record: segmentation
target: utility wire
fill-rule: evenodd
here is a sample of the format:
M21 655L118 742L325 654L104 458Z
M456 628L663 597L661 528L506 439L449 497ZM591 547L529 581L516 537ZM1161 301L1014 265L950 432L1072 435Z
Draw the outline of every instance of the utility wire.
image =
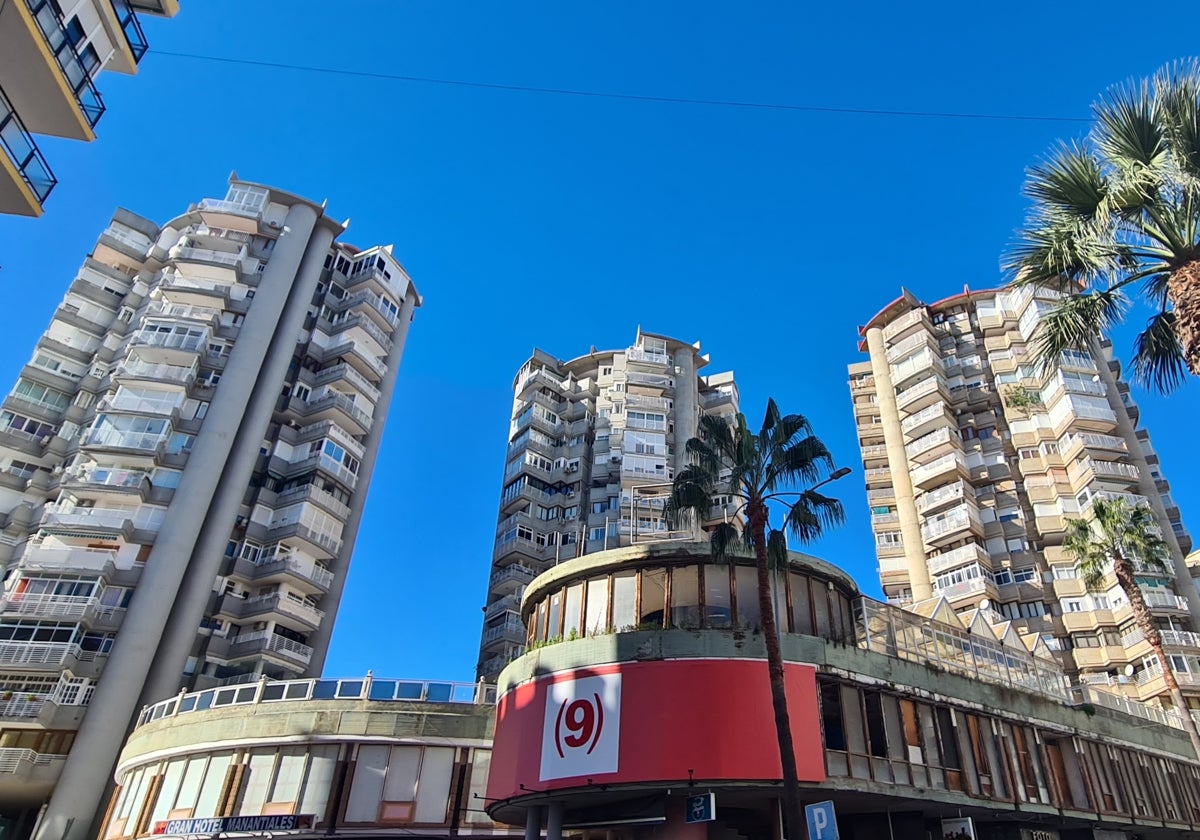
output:
M1008 121L1089 123L1089 118L1032 115L926 111L814 106L776 103L631 94L438 78L275 62L159 50L151 50L155 54L170 57L265 68L309 72L343 76L492 90L654 103L694 105L781 111L882 116Z

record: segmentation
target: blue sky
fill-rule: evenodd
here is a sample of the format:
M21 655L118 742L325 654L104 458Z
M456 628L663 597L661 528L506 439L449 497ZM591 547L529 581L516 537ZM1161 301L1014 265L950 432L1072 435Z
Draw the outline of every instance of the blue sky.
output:
M99 81L108 108L95 143L40 142L60 182L41 220L0 217L0 280L9 295L21 297L21 320L5 319L0 380L12 383L82 260L117 205L161 221L202 196L222 196L228 172L329 202L332 214L353 219L346 240L361 245L392 241L426 301L412 329L326 673L472 679L491 550L514 373L536 345L562 358L630 343L638 326L704 344L716 370L735 369L747 414L756 422L767 397L808 416L837 457L857 472L837 484L851 521L810 550L850 570L868 594L879 593L844 366L858 359L856 329L905 285L927 301L999 282L998 259L1023 217L1022 171L1057 138L1079 134L1083 123L833 114L596 99L319 74L172 57L155 50L416 76L672 97L769 102L841 108L1083 117L1098 91L1197 49L1188 27L1155 27L1153 37L1131 37L1126 3L897 4L876 2L805 8L785 2L533 2L184 0L177 19L145 22L152 48L134 79L106 74ZM1177 420L1200 411L1200 392L1194 382L1168 401L1135 391L1187 524L1197 528L1200 485L1188 470L1191 441ZM1116 336L1117 351L1127 355L1131 332Z

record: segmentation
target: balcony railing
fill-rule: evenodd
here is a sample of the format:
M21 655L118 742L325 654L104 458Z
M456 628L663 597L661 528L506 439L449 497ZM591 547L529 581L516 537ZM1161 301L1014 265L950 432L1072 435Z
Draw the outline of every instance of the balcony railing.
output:
M670 357L665 354L647 352L642 346L631 346L626 349L625 355L627 360L638 362L645 362L664 365L670 364Z
M945 502L963 498L967 493L967 486L965 482L959 481L952 484L946 485L922 494L917 497L916 502L917 510L922 513ZM968 498L974 498L972 493Z
M965 505L959 508L950 511L941 518L924 523L921 527L921 535L927 542L952 532L968 528L973 524L979 524L979 520L970 507Z
M313 653L313 648L297 641L278 635L269 630L264 630L238 635L231 640L231 647L241 646L278 654L284 657L307 665L311 660Z
M535 570L521 564L512 564L496 571L490 576L490 586L495 587L507 581L515 581L522 585L531 582L539 573Z
M174 259L210 262L231 266L238 266L244 258L244 253L231 253L212 249L184 246L175 246L170 249L169 256Z
M0 642L0 665L37 665L58 666L63 664L68 657L81 655L83 651L76 642L35 642L11 641L9 642Z
M31 136L20 120L4 93L0 89L0 143L27 185L41 204L43 204L58 182Z
M114 429L93 429L83 441L83 446L100 446L142 450L148 452L155 451L165 439L161 433L146 433L126 432Z
M129 6L126 0L111 0L123 32L136 62L140 62L148 50L149 46L135 12Z
M3 612L25 615L61 618L80 618L99 602L97 596L74 596L43 594L20 594L9 596L5 601L1 601Z
M989 562L989 557L985 549L977 544L967 544L947 552L929 557L927 562L929 571L932 575L955 567L972 563L980 563L985 564Z
M77 507L70 509L51 506L46 508L43 517L43 524L65 527L89 528L124 529L131 521L135 513L130 510L98 508L85 508Z
M137 726L165 718L229 706L283 702L303 702L312 700L357 699L379 702L400 702L453 703L491 705L495 702L495 686L470 683L384 679L370 676L353 679L314 679L271 681L251 675L242 675L237 685L178 695L145 708L138 717Z
M940 387L944 387L944 382L936 376L919 383L900 392L896 396L896 400L898 408L902 408L916 400L922 397L936 392Z
M256 612L267 611L275 611L287 615L291 615L316 625L320 624L325 612L307 603L281 594L277 592L269 594L257 596L246 599L243 612L248 615Z
M161 363L147 363L133 358L118 366L116 376L124 375L133 377L180 382L185 382L195 375L197 368L196 363L190 366L172 365Z
M312 581L324 589L328 589L334 578L334 574L328 570L312 561L301 559L294 555L281 553L274 555L269 555L253 564L259 576L264 576L285 570Z
M952 435L949 427L945 427L917 439L905 447L906 456L911 459L942 444L959 439L957 434Z
M143 346L180 349L188 351L200 351L207 343L207 335L196 336L179 333L139 332L133 343L138 346Z
M116 550L91 549L79 547L65 548L49 548L32 546L27 548L20 561L21 570L61 572L66 571L79 571L102 572L115 563L117 556Z
M482 644L486 645L505 638L512 639L522 642L526 639L526 629L524 623L514 614L506 619L503 623L485 630L482 637Z
M93 128L104 113L105 105L67 34L60 14L50 0L25 0L48 46L53 54L89 125Z
M919 323L923 323L928 324L928 316L925 309L915 309L895 320L883 329L883 337L885 341L889 341L894 337L902 333L909 328Z
M216 199L202 199L198 205L199 209L257 218L261 217L261 208L247 206L234 202Z

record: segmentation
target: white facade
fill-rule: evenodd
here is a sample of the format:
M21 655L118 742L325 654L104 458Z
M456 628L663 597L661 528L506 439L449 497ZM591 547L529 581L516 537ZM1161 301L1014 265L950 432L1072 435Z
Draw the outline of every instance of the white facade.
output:
M409 324L420 299L389 246L360 250L333 242L343 228L308 200L235 179L223 200L206 199L163 226L119 210L84 264L0 411L0 560L8 564L0 619L0 761L15 762L15 771L0 776L0 815L26 824L60 777L70 793L54 797L42 831L65 811L84 832L100 797L127 723L143 704L181 689L320 674Z

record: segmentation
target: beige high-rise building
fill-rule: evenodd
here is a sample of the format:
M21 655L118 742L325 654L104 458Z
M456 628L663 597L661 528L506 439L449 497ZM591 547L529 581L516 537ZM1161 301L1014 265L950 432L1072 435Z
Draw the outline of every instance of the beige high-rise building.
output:
M518 612L525 584L563 558L671 536L663 517L666 488L687 460L684 443L695 435L700 414L735 415L740 400L732 373L699 374L709 361L698 345L639 331L629 348L592 352L563 362L539 350L521 367L514 382L514 402L477 671L479 678L491 681L511 659L524 652L527 632Z
M172 17L178 12L178 0L8 0L0 3L0 213L40 216L45 201L58 182L34 139L36 134L87 141L95 139L95 128L106 109L94 79L103 71L133 74L149 47L138 14Z
M0 610L0 816L18 836L25 836L53 790L37 836L77 840L87 834L129 722L143 705L183 689L232 685L231 692L250 690L260 677L289 678L320 674L361 517L410 321L421 299L389 246L358 249L335 241L345 228L321 204L234 177L223 199L203 199L163 225L119 209L80 269L0 411L0 560L7 570Z
M1073 678L1142 700L1169 704L1161 671L1133 618L1123 593L1111 575L1102 591L1089 592L1062 544L1066 520L1087 517L1095 498L1119 497L1151 507L1171 551L1166 574L1144 568L1138 577L1190 704L1200 709L1200 602L1184 559L1192 546L1146 430L1137 428L1139 413L1107 341L1096 342L1089 352L1066 352L1055 369L1043 376L1034 362L1033 336L1041 317L1057 296L1056 292L1028 288L966 292L926 306L906 290L862 327L860 347L870 358L848 368L882 584L889 602L927 611L941 598L959 613L975 611L993 624L1007 622L1028 646L1044 640Z

